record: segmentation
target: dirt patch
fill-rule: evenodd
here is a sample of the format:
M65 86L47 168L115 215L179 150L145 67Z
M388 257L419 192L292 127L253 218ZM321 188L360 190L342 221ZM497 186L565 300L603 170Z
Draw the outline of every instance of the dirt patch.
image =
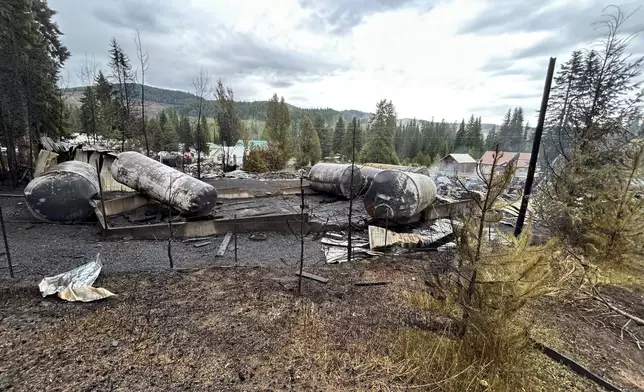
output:
M530 311L538 327L545 327L546 331L537 331L536 336L541 340L556 348L569 357L579 362L594 372L616 384L629 390L637 390L644 391L644 328L610 310L600 301L577 295L573 298L553 299L543 301ZM598 288L603 296L614 305L633 314L641 317L644 313L644 296L639 292L615 286L602 286Z
M98 285L117 293L117 297L94 303L66 303L56 298L41 298L33 281L0 281L0 354L4 359L0 364L0 390L15 391L58 390L95 391L240 390L351 390L407 390L394 349L402 332L430 330L437 316L406 301L410 293L425 291L422 269L415 263L394 258L333 266L307 267L307 271L329 278L327 285L303 279L303 297L296 297L297 280L294 267L242 267L193 270L106 273L99 278ZM525 390L546 391L594 390L593 385L534 351L543 363L541 383ZM359 287L354 282L387 279L388 285ZM617 342L616 351L629 342ZM602 340L598 351L607 350Z

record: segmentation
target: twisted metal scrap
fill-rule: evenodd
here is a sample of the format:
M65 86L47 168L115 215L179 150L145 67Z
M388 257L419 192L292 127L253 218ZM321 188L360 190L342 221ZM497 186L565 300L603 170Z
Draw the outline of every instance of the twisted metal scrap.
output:
M97 254L96 259L67 272L51 277L44 278L38 285L43 298L49 295L58 294L59 298L69 301L77 301L88 302L113 296L116 295L103 288L96 288L92 286L100 273L102 266L100 259L100 254Z

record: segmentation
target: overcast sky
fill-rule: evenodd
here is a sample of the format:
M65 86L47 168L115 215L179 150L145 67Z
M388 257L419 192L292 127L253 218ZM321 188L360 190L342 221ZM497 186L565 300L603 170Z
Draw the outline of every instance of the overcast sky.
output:
M107 69L109 40L114 36L135 63L136 59L133 37L136 28L140 30L144 48L150 54L150 66L145 83L155 86L195 92L190 82L201 66L233 88L239 100L267 100L275 91L290 103L302 107L329 107L340 110L351 109L373 112L378 99L392 99L400 117L455 120L473 113L487 122L499 123L509 107L522 106L530 117L538 110L549 56L556 56L558 65L567 60L572 50L586 47L600 33L590 24L600 18L604 7L611 3L593 0L554 1L500 0L313 0L118 0L104 1L82 0L49 0L50 7L59 12L55 18L64 34L63 41L72 53L66 68L73 85L81 84L76 74L86 55ZM628 32L644 27L643 8L626 25ZM615 2L627 13L635 11L644 1ZM644 38L642 34L631 44L634 52L644 54Z

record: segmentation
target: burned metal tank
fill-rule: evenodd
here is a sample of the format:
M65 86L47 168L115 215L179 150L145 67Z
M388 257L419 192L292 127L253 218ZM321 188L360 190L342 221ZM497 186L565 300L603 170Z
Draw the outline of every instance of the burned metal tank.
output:
M99 193L98 175L96 169L87 163L76 161L66 161L54 166L47 172L34 179L25 187L24 192L28 208L33 215L42 221L71 223L81 221L89 217L94 211L95 206L93 200Z
M361 173L364 178L365 184L364 188L364 192L366 192L369 188L370 187L374 177L379 173L383 171L384 169L368 166L361 166L360 169Z
M375 175L369 188L364 198L365 209L369 215L375 218L387 218L402 222L406 222L417 218L422 211L429 207L436 197L436 186L430 177L421 174L391 170L383 170Z
M419 166L407 166L387 164L377 163L365 163L363 167L371 167L383 170L396 170L400 171L416 173L425 175L430 176L431 174L427 167Z
M308 178L311 188L316 191L329 193L349 199L351 196L351 187L353 181L353 192L354 196L360 194L364 184L364 178L357 166L353 166L353 179L352 176L352 164L347 164L318 163L311 168Z
M216 189L212 186L155 160L136 152L129 151L121 153L111 166L111 174L118 182L130 187L149 197L169 204L185 215L197 217L208 215L215 206L217 195Z

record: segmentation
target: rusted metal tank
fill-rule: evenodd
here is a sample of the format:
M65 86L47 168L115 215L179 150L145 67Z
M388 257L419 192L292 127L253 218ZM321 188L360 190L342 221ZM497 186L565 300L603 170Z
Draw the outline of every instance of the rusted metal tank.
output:
M430 177L421 174L391 170L384 170L375 175L371 184L364 198L365 209L369 215L375 218L388 218L400 222L406 222L417 218L423 210L430 206L436 197L436 186Z
M384 170L395 170L407 172L411 172L425 175L430 176L431 173L427 167L419 166L420 167L410 166L405 166L388 164L376 163L365 163L363 167L372 167Z
M217 193L215 188L208 184L137 152L130 151L121 153L111 166L112 176L119 182L134 189L148 197L172 205L184 215L198 217L210 214L216 203Z
M49 222L57 222L72 223L81 221L91 216L94 211L95 205L93 199L98 196L99 190L98 177L96 169L87 163L76 161L66 161L54 166L47 172L33 179L24 190L27 206L31 213L38 219Z
M318 163L311 168L308 178L311 188L316 191L329 193L349 199L351 196L351 186L353 181L353 192L354 196L359 195L364 185L364 178L357 166L353 166L353 179L352 176L352 164L347 164Z

